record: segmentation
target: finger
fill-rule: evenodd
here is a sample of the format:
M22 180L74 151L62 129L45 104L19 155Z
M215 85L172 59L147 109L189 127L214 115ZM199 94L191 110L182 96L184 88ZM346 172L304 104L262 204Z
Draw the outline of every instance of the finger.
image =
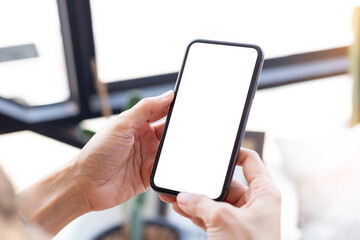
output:
M187 218L193 222L196 225L201 228L205 231L205 225L203 220L197 217L193 217L186 213L181 209L177 203L178 202L174 202L172 205L173 210L179 214L180 215Z
M239 156L237 161L237 165L239 165L243 167L243 171L245 178L249 184L255 179L260 177L269 176L267 171L262 161L259 156L255 151L243 148L240 151Z
M163 132L165 124L165 121L162 122L155 125L153 125L154 130L156 135L159 141L161 139Z
M182 192L178 194L177 199L177 204L179 205L180 209L184 211L184 212L192 217L202 218L205 222L211 215L211 211L215 209L216 209L218 203L214 201L203 195L199 195L187 193Z
M176 201L176 197L168 195L163 194L159 194L159 198L164 202L168 203L172 203Z
M160 199L165 202L167 203L171 203L174 210L175 211L182 216L183 216L190 219L191 217L191 216L185 213L178 205L176 201L176 199L175 197L163 194L159 194Z
M233 179L230 186L228 195L225 201L231 204L239 207L238 204L240 201L240 200L244 194L248 189L248 187L244 184L234 179Z
M155 122L165 117L165 115L166 117L169 111L169 107L168 106L165 110L159 113L156 113L150 116L150 119L149 117L148 122Z
M176 202L175 201L172 205L173 210L182 216L190 219L192 216L186 213L180 208L178 203Z
M137 128L141 126L150 119L154 115L165 115L164 111L166 111L172 101L175 93L171 90L159 96L147 98L143 99L132 108L124 112L121 116L129 121L129 123L133 128Z

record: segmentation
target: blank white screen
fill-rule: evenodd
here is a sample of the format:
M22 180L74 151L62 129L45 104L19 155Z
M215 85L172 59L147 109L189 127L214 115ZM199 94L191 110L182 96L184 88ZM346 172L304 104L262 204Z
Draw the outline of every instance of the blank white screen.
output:
M196 42L191 45L187 58L178 90L172 113L154 177L155 186L176 191L183 191L202 194L214 199L220 197L239 126L256 61L258 53L255 49L243 47L203 43Z

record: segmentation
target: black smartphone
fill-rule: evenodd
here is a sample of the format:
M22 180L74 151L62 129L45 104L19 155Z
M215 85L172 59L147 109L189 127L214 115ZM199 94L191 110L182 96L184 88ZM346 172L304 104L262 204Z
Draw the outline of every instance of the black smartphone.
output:
M183 62L175 87L175 97L170 107L156 157L150 180L152 188L159 192L175 196L182 191L205 195L216 200L225 200L235 167L253 97L256 91L264 57L261 48L255 45L204 40L195 40L188 45Z

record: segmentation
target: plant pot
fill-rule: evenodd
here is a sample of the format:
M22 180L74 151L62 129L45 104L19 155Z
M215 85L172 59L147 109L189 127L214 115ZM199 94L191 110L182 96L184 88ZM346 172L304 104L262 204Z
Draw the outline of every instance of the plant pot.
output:
M146 220L144 226L144 240L182 240L181 235L179 229L175 226L171 224L167 221L161 218L158 219ZM101 233L93 239L96 240L128 240L124 234L122 225L118 225L110 228Z

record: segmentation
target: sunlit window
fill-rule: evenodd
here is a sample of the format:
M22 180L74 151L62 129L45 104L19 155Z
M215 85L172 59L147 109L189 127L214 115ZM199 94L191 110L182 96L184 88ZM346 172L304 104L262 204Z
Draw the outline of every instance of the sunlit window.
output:
M264 50L267 58L349 45L352 41L351 17L353 9L359 2L354 0L340 1L313 0L293 1L282 0L266 1L246 1L230 0L216 1L202 0L196 1L184 0L175 2L163 0L147 1L125 1L109 0L105 2L98 0L91 0L94 36L100 80L108 82L173 72L178 71L187 45L191 40L199 38L259 44Z
M69 90L67 78L67 72L64 57L63 44L61 34L57 1L53 0L11 0L11 1L0 1L0 62L0 96L27 105L41 105L59 102L66 100L69 96Z

